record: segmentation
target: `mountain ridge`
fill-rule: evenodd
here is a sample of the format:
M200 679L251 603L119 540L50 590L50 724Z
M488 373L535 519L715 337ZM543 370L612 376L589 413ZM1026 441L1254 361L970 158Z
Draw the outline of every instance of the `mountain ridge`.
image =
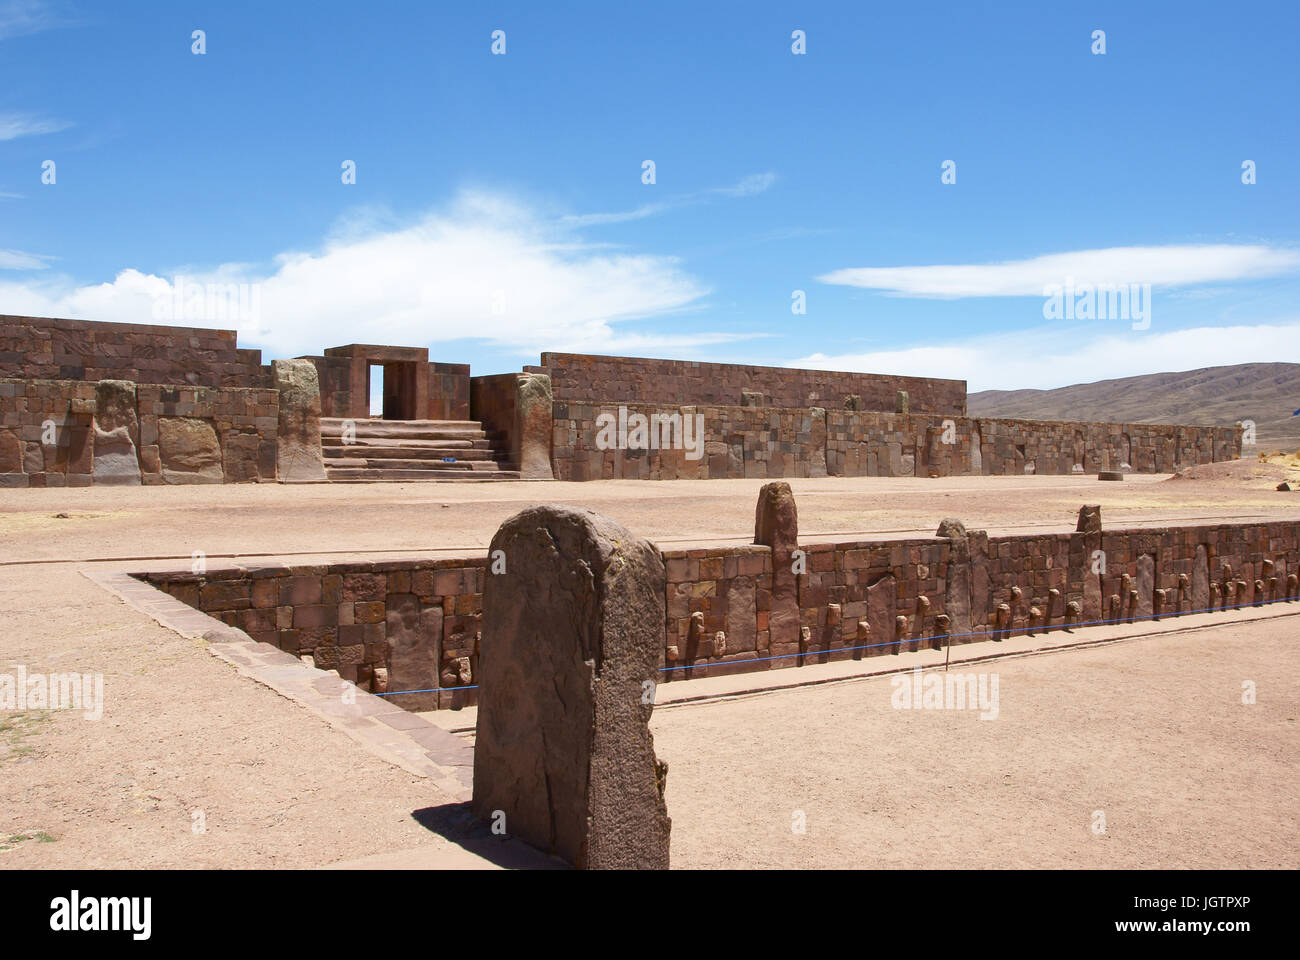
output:
M1256 448L1246 447L1243 454L1300 448L1300 417L1293 414L1300 406L1300 363L1251 363L1126 377L1051 389L989 390L968 394L968 414L974 416L1032 419L1231 426L1238 421L1255 422Z

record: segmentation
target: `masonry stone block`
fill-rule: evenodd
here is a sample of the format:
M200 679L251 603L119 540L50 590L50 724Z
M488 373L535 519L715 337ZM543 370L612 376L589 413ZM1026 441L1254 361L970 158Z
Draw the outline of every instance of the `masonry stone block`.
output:
M201 419L181 417L160 417L158 421L159 441L158 445L163 479L168 484L181 484L221 483L223 479L221 451L217 435L211 423Z

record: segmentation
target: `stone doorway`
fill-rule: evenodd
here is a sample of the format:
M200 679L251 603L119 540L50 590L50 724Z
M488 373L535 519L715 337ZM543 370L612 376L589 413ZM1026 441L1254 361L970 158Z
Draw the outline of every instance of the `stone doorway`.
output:
M382 418L386 420L409 420L420 419L422 415L418 412L417 389L418 363L410 361L387 361L382 364L382 385L383 395Z

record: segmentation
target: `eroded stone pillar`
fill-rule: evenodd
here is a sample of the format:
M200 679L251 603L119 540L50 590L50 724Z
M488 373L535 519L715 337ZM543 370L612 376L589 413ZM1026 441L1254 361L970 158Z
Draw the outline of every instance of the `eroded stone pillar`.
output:
M314 364L307 359L273 360L272 366L273 382L279 393L277 443L277 478L282 482L315 482L326 480L320 437L321 402L318 375Z
M520 467L521 479L553 479L551 459L551 446L553 422L553 396L550 377L544 374L524 374L519 377L517 388L517 407Z
M771 548L772 579L769 618L770 651L773 656L792 656L799 653L800 623L794 553L798 546L797 507L789 484L782 481L766 483L760 490L756 509L755 542Z
M1083 585L1081 614L1083 622L1094 623L1103 619L1103 608L1101 574L1093 569L1095 556L1102 550L1102 525L1099 505L1085 505L1080 508L1075 534L1081 542L1081 550L1078 556L1082 566L1079 576Z
M489 555L504 557L504 572L486 574L472 806L476 815L490 822L504 814L505 831L580 868L668 868L670 824L663 795L666 766L657 762L648 725L664 649L666 575L659 550L610 519L586 510L549 505L530 508L508 519L493 537Z
M946 518L940 523L935 536L949 540L949 549L944 599L944 613L948 616L950 633L960 638L960 642L970 642L972 629L971 612L971 558L969 538L963 523L955 518Z

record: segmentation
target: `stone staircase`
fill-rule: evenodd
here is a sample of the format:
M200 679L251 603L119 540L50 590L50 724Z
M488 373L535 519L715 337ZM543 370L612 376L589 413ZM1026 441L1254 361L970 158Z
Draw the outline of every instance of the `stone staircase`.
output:
M447 480L478 481L519 479L518 465L505 462L506 454L500 450L495 434L485 430L479 421L351 419L321 417L322 449L327 478L332 482ZM354 435L345 443L344 426L347 422L354 425Z

